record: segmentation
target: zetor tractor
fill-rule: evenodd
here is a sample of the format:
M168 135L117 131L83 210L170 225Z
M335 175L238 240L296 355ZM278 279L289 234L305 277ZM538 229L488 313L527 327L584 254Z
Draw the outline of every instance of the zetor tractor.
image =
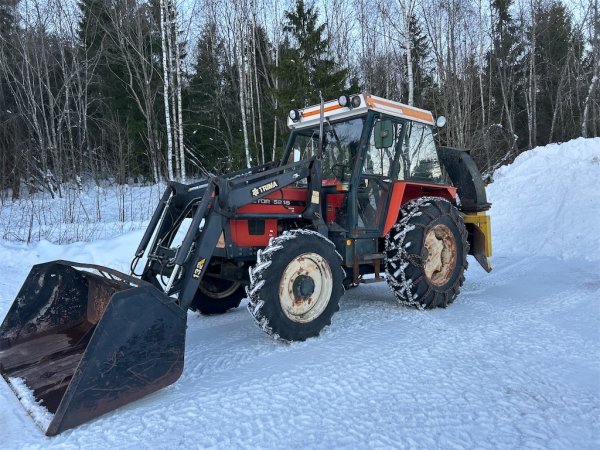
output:
M59 261L34 266L0 328L0 372L47 435L57 434L175 382L183 371L187 309L215 315L238 306L243 298L249 297L249 311L263 330L282 340L295 341L317 336L337 312L344 288L385 280L400 303L421 308L446 307L456 299L463 281L469 253L488 271L492 269L487 259L491 254L489 207L479 172L468 152L436 146L432 113L370 95L342 96L337 100L290 112L288 124L292 131L282 160L223 176L214 176L189 185L172 182L168 186L137 249L129 276L104 267ZM144 262L143 270L137 274L139 262Z

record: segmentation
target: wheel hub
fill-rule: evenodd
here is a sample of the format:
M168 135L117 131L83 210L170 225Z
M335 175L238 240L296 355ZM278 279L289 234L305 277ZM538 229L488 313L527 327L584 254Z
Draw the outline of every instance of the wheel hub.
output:
M300 275L294 280L293 287L293 293L296 298L302 298L311 296L314 292L315 288L315 282L308 276L304 275Z
M279 288L279 295L281 307L287 318L295 322L302 323L310 322L320 316L329 303L333 287L331 268L325 259L317 253L310 252L302 254L294 258L287 266L282 275Z
M426 233L424 245L427 251L427 258L424 265L424 270L427 277L432 284L436 286L441 286L447 283L451 278L456 262L456 256L457 248L455 239L453 233L446 225L438 224L432 228Z

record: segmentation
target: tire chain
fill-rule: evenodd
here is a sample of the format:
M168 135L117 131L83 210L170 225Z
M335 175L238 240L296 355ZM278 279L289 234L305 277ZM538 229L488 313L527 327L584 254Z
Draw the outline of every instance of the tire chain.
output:
M262 330L275 339L280 340L284 340L276 333L275 333L270 325L267 317L263 315L261 309L265 302L260 299L259 293L266 282L261 276L270 265L274 255L284 248L283 242L296 238L301 235L312 235L316 234L330 244L339 258L340 262L340 269L343 270L341 266L342 258L336 250L333 242L316 232L311 230L301 229L296 230L286 231L280 236L270 239L268 246L257 252L257 260L255 265L249 268L250 286L246 286L246 291L249 301L247 308L251 315Z
M441 205L445 203L452 206L449 201L438 197L423 197L410 201L401 208L401 219L391 229L386 236L385 243L386 260L385 264L386 279L398 302L403 305L425 310L426 306L418 300L416 292L413 292L413 287L419 283L420 277L415 280L407 277L406 270L409 264L419 268L425 267L421 256L408 253L411 241L405 243L406 235L417 227L424 228L428 225L421 224L408 224L411 220L423 214L422 208L432 203L440 212L440 216L427 215L433 220L437 217L452 216L452 207L448 208L447 213ZM452 293L449 297L447 291L444 295L444 302L439 306L438 293L434 296L434 300L429 307L441 306L446 307L456 298L465 279L464 272L456 279L451 289ZM466 228L460 226L461 236L461 243L464 247L467 254L469 247ZM397 252L392 258L387 259L388 252ZM425 298L430 294L431 288L421 297ZM465 255L465 262L464 271L468 266ZM398 272L400 276L400 281L396 280Z

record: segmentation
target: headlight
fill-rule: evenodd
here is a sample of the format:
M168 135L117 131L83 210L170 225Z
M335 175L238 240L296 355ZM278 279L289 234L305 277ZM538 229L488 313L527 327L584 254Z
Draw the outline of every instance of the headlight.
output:
M289 112L289 118L294 122L296 122L300 120L301 116L299 111L295 109L294 109Z
M344 94L338 98L338 102L341 107L345 107L349 106L350 102L350 99L348 95Z
M360 106L361 104L361 97L358 95L351 97L351 104L352 108L356 108Z

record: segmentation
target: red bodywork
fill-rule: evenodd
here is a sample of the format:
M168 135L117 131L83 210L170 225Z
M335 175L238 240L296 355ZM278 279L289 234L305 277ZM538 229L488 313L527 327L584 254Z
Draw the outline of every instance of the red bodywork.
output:
M456 188L451 186L443 186L439 185L410 182L400 182L393 183L392 193L383 230L384 237L397 221L400 209L406 202L418 198L428 196L444 198L453 201L456 197Z
M270 194L252 204L247 205L237 210L241 214L248 213L271 214L285 214L296 215L302 213L306 206L307 194L306 188L285 187ZM234 244L239 247L262 247L267 246L270 238L278 236L278 219L265 219L264 234L250 234L249 221L244 219L232 219L230 223L232 240Z
M419 197L430 196L441 197L453 201L456 197L456 187L399 181L393 183L391 196L387 209L383 208L377 212L386 215L384 219L383 236L388 232L397 220L400 209L406 202ZM307 198L307 188L286 187L272 193L254 203L245 206L239 209L238 213L283 214L298 215L306 208ZM278 219L264 219L264 229L261 225L258 235L256 229L251 231L248 220L242 219L234 219L229 222L231 229L231 234L234 245L241 247L263 247L268 245L269 239L278 235ZM335 221L337 210L344 204L347 194L347 186L340 183L336 180L323 180L323 186L336 186L338 192L327 194L326 222L330 223Z

